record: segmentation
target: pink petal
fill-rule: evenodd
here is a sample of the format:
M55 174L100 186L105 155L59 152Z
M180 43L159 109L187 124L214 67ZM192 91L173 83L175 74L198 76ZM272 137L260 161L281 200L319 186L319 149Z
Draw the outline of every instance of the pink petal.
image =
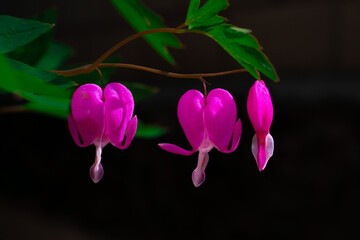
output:
M113 145L120 145L124 138L126 130L131 119L133 115L134 105L134 100L132 95L130 91L126 87L119 83L111 83L106 86L104 90L105 108L105 122L106 126L105 133L108 138Z
M196 169L193 171L192 176L192 180L195 187L199 187L205 180L206 175L205 174L205 170L209 160L209 154L206 152L199 152L198 159L198 163Z
M204 133L203 113L205 106L205 100L203 94L196 90L188 90L180 99L178 105L178 118L186 136L194 150L197 150L203 141Z
M210 140L220 151L226 152L230 143L234 130L237 114L236 105L234 100L232 96L228 91L221 89L213 89L209 94L207 98L207 104L204 111L204 122L207 133ZM241 126L237 128L236 137L240 138L241 130ZM235 144L238 139L235 139Z
M104 128L104 105L102 99L102 89L98 86L94 84L86 84L79 87L75 92L72 98L71 105L71 113L68 120L71 134L75 142L80 146L87 146L93 143L96 139L102 135ZM79 135L81 138L80 140Z
M91 167L89 173L91 178L94 183L98 183L102 178L104 174L104 172L103 168L101 164L101 155L103 146L101 145L97 145L96 143L96 156L94 164Z
M252 140L252 144L251 149L254 157L257 163L259 171L260 171L264 170L266 166L268 161L273 154L274 146L274 142L272 137L269 133L265 136L260 136L257 134L255 134Z
M273 117L273 107L269 91L263 81L258 81L258 79L250 89L247 102L247 109L249 117L256 132L259 133L267 134L269 131Z
M165 143L162 143L158 144L159 147L166 151L177 154L188 156L194 153L197 150L189 151L184 149L173 144Z
M124 145L119 144L114 146L119 148L121 149L125 149L129 146L133 139L135 135L137 127L137 116L134 116L128 125L127 129L125 142Z

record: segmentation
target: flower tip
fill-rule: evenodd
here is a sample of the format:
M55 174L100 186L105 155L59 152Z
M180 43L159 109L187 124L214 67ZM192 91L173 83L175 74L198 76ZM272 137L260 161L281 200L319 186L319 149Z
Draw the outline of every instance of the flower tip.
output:
M91 167L89 173L91 178L94 183L98 183L102 178L104 174L104 171L102 166L101 163L94 163Z
M259 164L258 167L259 172L263 171L265 168L265 164Z
M274 149L274 141L272 137L269 132L269 135L268 133L263 141L260 137L259 141L258 138L256 134L254 136L252 140L251 150L256 161L259 171L260 172L264 170L267 164L269 159L272 157Z
M169 145L171 144L165 143L158 143L157 145L162 149L166 151L168 151Z
M199 187L205 180L205 173L200 171L199 173L198 169L195 169L192 174L192 180L195 187Z

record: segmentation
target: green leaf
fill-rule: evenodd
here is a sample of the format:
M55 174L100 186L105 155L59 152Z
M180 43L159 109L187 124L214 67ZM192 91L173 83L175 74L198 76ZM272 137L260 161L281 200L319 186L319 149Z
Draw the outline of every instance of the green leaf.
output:
M54 29L51 30L40 36L34 40L21 47L18 48L13 51L8 53L9 57L25 63L34 67L37 63L47 51L51 42L53 38L54 33ZM54 9L50 9L39 15L33 17L32 19L43 22L54 24L56 23L57 15L57 11Z
M277 80L277 76L275 70L265 55L260 51L256 49L245 46L240 45L236 45L231 48L235 50L242 60L247 63L251 65L257 69L262 73L271 79L275 81Z
M0 70L1 68L0 75L0 88L8 92L13 92L18 89L21 84L19 79L16 76L16 72L10 67L8 62L4 55L1 52L0 55Z
M196 14L200 5L200 0L191 0L189 6L186 19L186 22L190 22L191 20L195 18Z
M47 70L54 69L59 69L64 62L71 54L71 49L67 46L63 44L53 41L54 29L51 30L25 45L16 49L8 54L9 57L38 68ZM56 23L57 15L56 9L50 9L41 14L32 18L35 20L38 20L43 22Z
M242 45L247 46L258 49L260 49L260 47L257 41L253 36L249 34L252 30L237 27L229 24L220 24L222 25L213 26L209 28L202 30L213 36L215 36L218 41L225 41L235 43Z
M51 84L49 82L45 75L46 74L42 75L44 79L39 78L39 74L35 69L33 72L35 76L30 75L27 71L32 71L33 69L29 70L26 65L25 66L21 63L16 63L19 68L24 68L20 71L15 69L11 67L10 62L15 63L11 60L7 60L0 52L0 80L0 88L9 92L15 93L21 90L37 94L45 94L50 96L59 97L68 97L72 94L69 90L64 87Z
M251 30L237 27L226 23L226 19L216 14L225 9L229 6L227 0L207 0L200 8L200 0L191 0L186 20L186 24L189 29L200 30L196 32L206 35L214 40L236 60L245 68L249 71L249 73L257 79L260 77L258 71L259 71L274 81L278 81L278 77L273 66L265 55L261 52L261 48L258 42L254 36L250 34Z
M44 83L51 83L66 88L74 86L75 84L67 78L57 74L44 70L38 69L21 62L11 59L7 59L8 62L11 67L19 72L27 73L29 75L37 78L43 80Z
M70 97L68 98L62 98L50 96L42 95L35 95L35 94L24 91L18 91L19 94L25 99L29 101L29 103L27 103L23 106L27 109L45 114L65 119L67 119L70 111L70 105L71 101Z
M191 29L198 29L200 30L206 27L219 24L226 22L226 18L216 15L221 11L227 8L229 4L227 0L208 0L199 8L200 4L200 0L191 0L188 11L185 24Z
M149 138L154 138L162 136L166 131L165 128L156 125L152 125L144 124L142 121L138 120L138 123L135 137L144 138L148 139Z
M198 20L192 24L190 25L189 29L194 29L203 30L205 28L223 23L227 22L225 21L227 20L222 17L218 16L215 16L211 18L203 18Z
M19 95L30 102L24 105L27 108L36 111L55 116L64 118L68 114L70 103L71 91L62 86L54 85L50 83L58 80L60 76L50 72L34 68L18 61L7 59L0 53L0 88L7 91Z
M0 15L0 53L7 53L20 47L26 44L35 39L39 36L50 30L54 26L48 23L44 23L37 21L18 18L12 17L13 16Z
M278 77L275 70L273 66L265 55L261 52L261 48L258 42L255 37L250 34L250 30L238 28L232 25L226 24L222 24L218 25L205 28L202 30L204 34L212 38L232 56L236 60L244 67L248 70L251 75L258 79L259 77L257 70L259 71L274 81L278 81Z
M49 70L55 69L59 69L65 61L66 59L70 57L71 53L71 48L63 44L55 42L51 42L46 51L35 65L37 68Z
M153 12L143 5L140 1L136 0L112 0L112 2L116 7L120 13L129 24L138 32L148 30L150 29L163 28L167 27L163 23L161 17ZM166 60L171 64L175 64L175 61L168 51L168 47L179 48L182 46L180 42L173 34L169 33L156 33L152 34L144 35L144 39Z

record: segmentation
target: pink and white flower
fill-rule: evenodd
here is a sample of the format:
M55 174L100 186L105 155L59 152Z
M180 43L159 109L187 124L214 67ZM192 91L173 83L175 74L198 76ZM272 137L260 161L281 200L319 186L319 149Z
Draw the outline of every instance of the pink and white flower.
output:
M180 99L178 105L178 118L183 130L193 149L189 151L172 144L166 143L158 144L163 149L172 153L188 156L195 152L199 151L197 167L192 174L192 180L195 187L201 186L205 179L205 169L209 160L208 152L214 147L224 153L231 153L236 149L240 140L242 128L240 118L236 122L237 115L237 111L235 102L232 96L228 91L221 89L214 89L206 97L197 90L188 90ZM230 145L231 139L233 144Z
M76 144L81 147L85 147L94 144L96 148L96 156L95 161L90 170L90 176L94 183L99 182L103 176L104 172L101 162L101 156L102 150L109 142L114 146L120 149L124 149L129 146L136 132L137 124L137 116L133 117L134 101L132 94L126 87L119 83L110 83L105 87L104 91L98 86L94 84L86 84L79 87L75 92L72 98L71 105L71 112L68 118L70 132Z

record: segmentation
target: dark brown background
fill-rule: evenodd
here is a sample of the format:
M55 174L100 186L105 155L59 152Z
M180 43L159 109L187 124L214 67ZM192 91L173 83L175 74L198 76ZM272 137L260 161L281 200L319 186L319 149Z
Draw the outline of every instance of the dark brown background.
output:
M278 71L281 81L278 85L267 81L274 103L274 119L271 131L275 141L275 153L264 172L259 173L250 151L251 138L254 133L246 112L246 98L253 79L246 74L207 79L211 84L209 88L226 88L234 95L238 108L238 115L243 121L243 134L238 149L230 155L211 150L206 182L198 190L192 186L191 173L196 165L196 155L185 157L168 153L155 146L159 142L171 142L190 149L176 117L176 102L186 90L193 88L201 90L201 84L193 80L179 80L137 71L120 69L112 80L142 82L159 87L160 93L136 105L135 113L146 122L167 126L168 133L156 140L135 139L129 149L122 151L108 145L103 152L104 179L98 184L93 184L87 174L95 155L94 147L78 148L71 138L65 121L31 113L1 115L0 216L0 239L228 239L286 237L292 239L343 239L357 233L360 196L359 192L360 130L358 116L360 111L359 78L360 32L360 1L284 1L280 0L248 2L232 0L230 8L222 13L232 24L252 29ZM92 61L112 45L134 32L108 1L52 1L46 0L30 1L12 0L1 4L0 13L26 18L57 5L59 16L56 39L73 47L73 56L66 64ZM239 68L238 64L210 39L195 35L179 36L187 48L171 51L179 64L174 68L163 60L142 40L134 41L119 51L122 61L173 71L187 73L221 71ZM174 27L181 24L185 17L188 1L174 0L170 1L144 0L145 4L163 16L167 25Z

